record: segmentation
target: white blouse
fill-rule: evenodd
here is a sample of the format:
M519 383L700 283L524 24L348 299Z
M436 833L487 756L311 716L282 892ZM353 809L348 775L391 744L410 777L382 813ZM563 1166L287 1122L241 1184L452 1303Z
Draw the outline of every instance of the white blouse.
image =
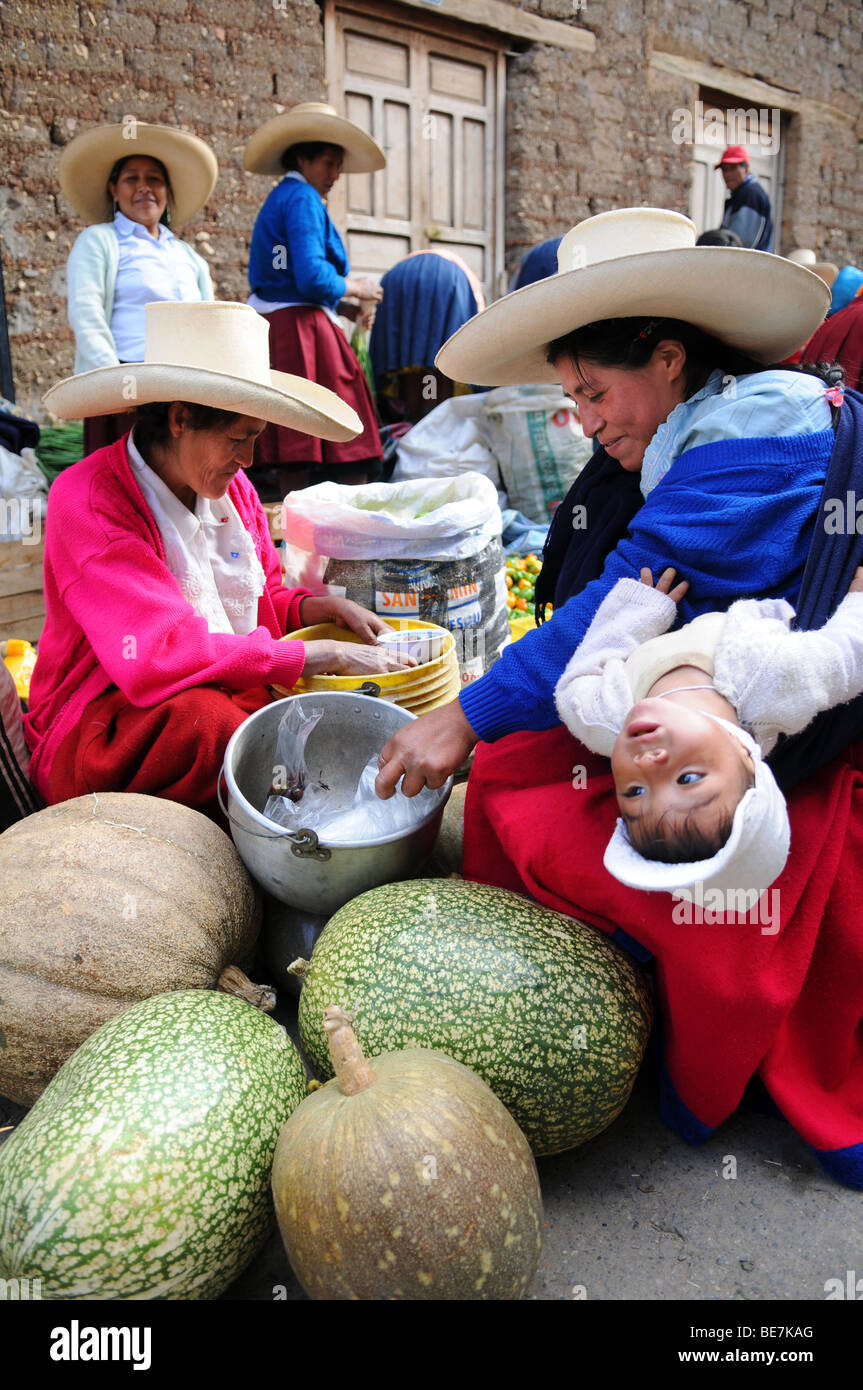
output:
M246 634L257 628L258 601L265 587L266 577L251 537L244 527L236 508L228 496L214 500L198 496L194 512L189 510L145 461L134 443L134 430L127 441L130 464L162 538L168 568L177 580L183 596L199 616L204 618L211 632Z
M118 211L114 219L114 228L119 242L119 258L110 327L119 360L124 363L144 360L144 305L156 301L199 302L201 297L196 268L190 256L167 226L160 225L158 239L152 236L142 224L136 223Z

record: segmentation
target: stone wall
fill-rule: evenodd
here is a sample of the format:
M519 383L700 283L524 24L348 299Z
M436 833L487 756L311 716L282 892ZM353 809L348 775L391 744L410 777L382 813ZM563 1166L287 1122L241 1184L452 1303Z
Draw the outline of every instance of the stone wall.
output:
M863 264L863 12L856 0L555 0L525 0L519 9L593 31L597 46L592 54L514 39L508 63L505 234L509 267L525 248L584 217L623 204L646 203L689 211L689 151L672 140L673 112L696 101L703 75L687 73L687 62L713 71L711 83L735 98L741 82L759 82L786 99L734 104L781 105L786 112L786 184L781 246L810 245L825 259ZM210 261L219 297L245 297L246 247L265 181L241 172L242 145L258 123L299 100L325 99L322 14L314 0L61 0L7 0L0 11L0 159L4 173L0 195L0 235L18 400L33 409L46 386L72 370L73 347L63 297L65 259L81 224L57 189L56 166L60 149L79 129L126 116L188 126L214 145L221 169L216 195L185 233ZM657 54L676 57L678 71L656 64Z
M787 114L784 211L779 246L812 246L822 259L863 265L863 9L856 0L683 0L527 0L522 8L552 20L573 20L597 36L593 55L535 46L512 60L508 82L507 232L508 258L585 216L625 204L647 203L689 212L690 182L689 149L673 142L674 111L692 107L699 95L699 81L671 75L650 62L658 52L717 69L710 86L728 91L731 107L777 106ZM761 100L736 99L741 79L774 90Z
M65 260L82 223L57 188L56 169L61 148L78 132L100 122L119 122L129 113L143 120L188 127L213 145L221 172L214 196L184 235L208 258L218 298L245 298L248 245L254 218L269 182L242 170L242 147L256 125L301 100L325 100L321 14L314 0L207 0L84 0L48 0L44 3L5 3L0 10L0 166L4 171L0 193L0 234L17 400L32 410L46 387L72 370L75 344L65 316Z

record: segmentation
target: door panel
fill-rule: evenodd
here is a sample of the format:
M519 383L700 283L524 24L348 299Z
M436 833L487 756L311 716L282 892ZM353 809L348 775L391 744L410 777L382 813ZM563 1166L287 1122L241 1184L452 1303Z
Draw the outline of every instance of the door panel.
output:
M456 250L480 277L488 298L496 295L503 271L502 220L503 161L497 129L502 119L503 41L478 42L472 30L470 41L458 41L458 26L401 14L395 22L384 9L338 7L328 0L325 14L329 101L375 138L387 155L387 168L373 175L347 175L337 183L329 199L330 213L346 237L353 272L378 275L406 254L437 244Z

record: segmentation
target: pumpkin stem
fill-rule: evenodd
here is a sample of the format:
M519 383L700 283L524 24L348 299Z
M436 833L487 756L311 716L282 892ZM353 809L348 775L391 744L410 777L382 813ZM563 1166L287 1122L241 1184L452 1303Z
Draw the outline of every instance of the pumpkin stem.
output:
M291 963L287 968L287 973L303 981L310 967L310 962L302 958L298 958Z
M371 1087L375 1081L375 1075L369 1066L353 1031L349 1017L342 1008L333 1004L324 1010L323 1025L328 1037L330 1056L339 1088L344 1095L353 1095Z
M217 982L216 989L244 1000L266 1013L272 1012L276 1006L276 992L272 987L254 984L237 966L230 965L224 969Z

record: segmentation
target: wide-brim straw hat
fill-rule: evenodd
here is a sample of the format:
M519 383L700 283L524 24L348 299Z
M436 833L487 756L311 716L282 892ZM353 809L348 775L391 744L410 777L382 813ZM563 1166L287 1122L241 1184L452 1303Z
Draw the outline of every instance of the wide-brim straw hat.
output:
M342 442L355 438L364 426L353 408L326 387L302 377L271 370L268 351L269 322L246 304L227 302L186 303L167 301L148 304L145 309L145 361L97 369L65 379L50 389L42 400L47 409L60 418L78 419L133 410L136 406L156 402L186 401L261 419L328 440Z
M344 151L342 173L372 172L385 168L386 160L384 153L374 140L360 127L338 114L334 107L325 103L309 102L300 104L266 122L254 132L245 147L243 165L248 172L277 176L284 174L280 158L285 150L297 143L323 142L341 147Z
M204 206L212 192L218 177L218 163L212 150L201 138L181 130L131 119L121 124L96 127L79 135L66 146L59 160L58 177L62 192L87 224L110 221L113 215L111 198L107 190L108 175L117 160L137 155L159 160L168 171L173 197L170 205L173 223L181 226Z
M434 363L449 378L489 386L559 381L555 367L546 362L546 349L553 340L590 323L613 318L655 316L684 320L763 364L781 362L806 343L825 316L831 298L824 282L809 270L770 253L734 247L695 246L696 228L688 217L663 209L634 208L606 212L580 223L565 235L558 250L558 273L504 296L465 324L442 347Z
M821 262L817 260L814 250L806 248L796 248L788 253L788 259L795 263L803 266L821 278L830 289L839 274L839 268L835 263Z

